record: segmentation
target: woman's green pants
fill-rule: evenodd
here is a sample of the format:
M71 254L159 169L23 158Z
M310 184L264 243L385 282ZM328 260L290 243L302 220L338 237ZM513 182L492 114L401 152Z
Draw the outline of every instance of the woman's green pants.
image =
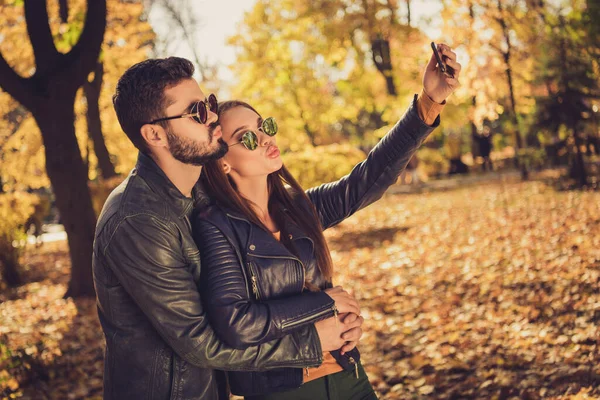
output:
M246 396L244 400L377 400L375 393L361 364L358 365L359 378L357 379L354 371L351 372L345 371L340 372L307 382L297 389L293 389L288 391L256 396Z

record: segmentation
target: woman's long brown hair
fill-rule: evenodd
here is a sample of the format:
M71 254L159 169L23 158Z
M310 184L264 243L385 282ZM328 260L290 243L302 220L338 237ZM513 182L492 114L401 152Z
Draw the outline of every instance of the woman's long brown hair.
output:
M296 180L283 165L282 168L270 174L267 179L269 195L269 212L279 228L281 241L288 250L297 256L297 252L287 233L287 224L290 220L300 228L314 243L314 249L318 268L327 281L331 281L333 265L329 249L323 234L323 230L315 208L302 188ZM219 203L244 215L250 221L268 232L271 232L262 222L252 207L252 203L237 192L235 183L223 170L220 160L214 160L204 165L201 176L202 183L210 196ZM253 107L244 102L234 100L219 104L219 118L227 111L236 107L245 107L259 114ZM306 281L306 286L312 290L318 289Z

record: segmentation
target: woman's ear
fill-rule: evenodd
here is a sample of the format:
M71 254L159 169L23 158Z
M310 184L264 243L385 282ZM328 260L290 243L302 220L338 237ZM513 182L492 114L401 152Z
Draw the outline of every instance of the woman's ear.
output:
M146 124L141 127L140 132L142 137L150 148L155 147L168 147L168 143L165 132L163 128L156 125Z
M223 170L223 171L226 175L230 173L231 171L231 166L227 163L224 161L221 162L221 166Z

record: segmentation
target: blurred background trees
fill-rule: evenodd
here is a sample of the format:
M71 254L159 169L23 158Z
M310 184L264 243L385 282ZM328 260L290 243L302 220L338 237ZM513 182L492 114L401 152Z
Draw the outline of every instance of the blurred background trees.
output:
M4 0L0 6L0 207L15 218L2 218L2 242L14 261L22 244L22 231L35 209L44 210L44 202L53 204L49 215L39 218L64 224L70 241L73 278L68 295L92 295L90 264L94 218L110 190L119 183L135 163L137 152L121 131L110 101L119 77L127 67L150 56L167 56L185 46L198 70L197 78L206 92L215 91L223 98L238 98L254 104L262 114L276 117L280 126L279 140L286 162L306 187L343 176L389 130L421 89L422 72L430 56L429 42L445 42L455 49L464 67L461 78L462 86L446 107L441 124L419 153L419 171L432 179L453 172L478 172L486 165L500 171L518 167L524 179L535 168L564 166L576 186L596 185L599 153L600 57L600 6L593 0L433 0L429 1L403 0L257 0L240 22L228 43L236 49L236 60L229 66L235 78L230 82L219 81L218 66L207 60L202 40L210 40L210 33L202 30L202 7L191 1L152 0L62 1L42 1ZM18 283L16 262L0 261L2 281L12 284ZM431 7L440 10L426 20L417 19L419 7ZM157 34L159 26L170 35Z

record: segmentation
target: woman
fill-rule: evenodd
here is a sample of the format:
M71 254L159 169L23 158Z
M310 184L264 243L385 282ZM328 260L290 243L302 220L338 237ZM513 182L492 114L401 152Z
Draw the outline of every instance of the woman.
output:
M207 192L215 204L200 211L194 219L194 235L201 254L203 266L200 289L209 319L216 332L230 345L240 348L256 345L282 336L296 328L335 315L336 309L307 309L303 301L289 304L285 300L304 291L320 293L332 287L333 265L322 231L336 224L380 198L388 187L395 182L413 154L439 121L432 98L423 93L396 125L349 175L337 181L304 191L283 165L276 143L277 124L273 118L263 119L253 107L241 101L228 101L219 106L219 119L224 140L230 149L222 159L204 166L201 178ZM228 372L228 380L233 393L249 399L376 399L375 394L360 362L360 354L354 343L347 343L342 349L324 354L322 365L313 369L287 368L263 372ZM431 61L424 79L425 88L447 97L457 85L456 78L444 78ZM441 50L458 73L461 67L455 61L455 55L448 48Z

